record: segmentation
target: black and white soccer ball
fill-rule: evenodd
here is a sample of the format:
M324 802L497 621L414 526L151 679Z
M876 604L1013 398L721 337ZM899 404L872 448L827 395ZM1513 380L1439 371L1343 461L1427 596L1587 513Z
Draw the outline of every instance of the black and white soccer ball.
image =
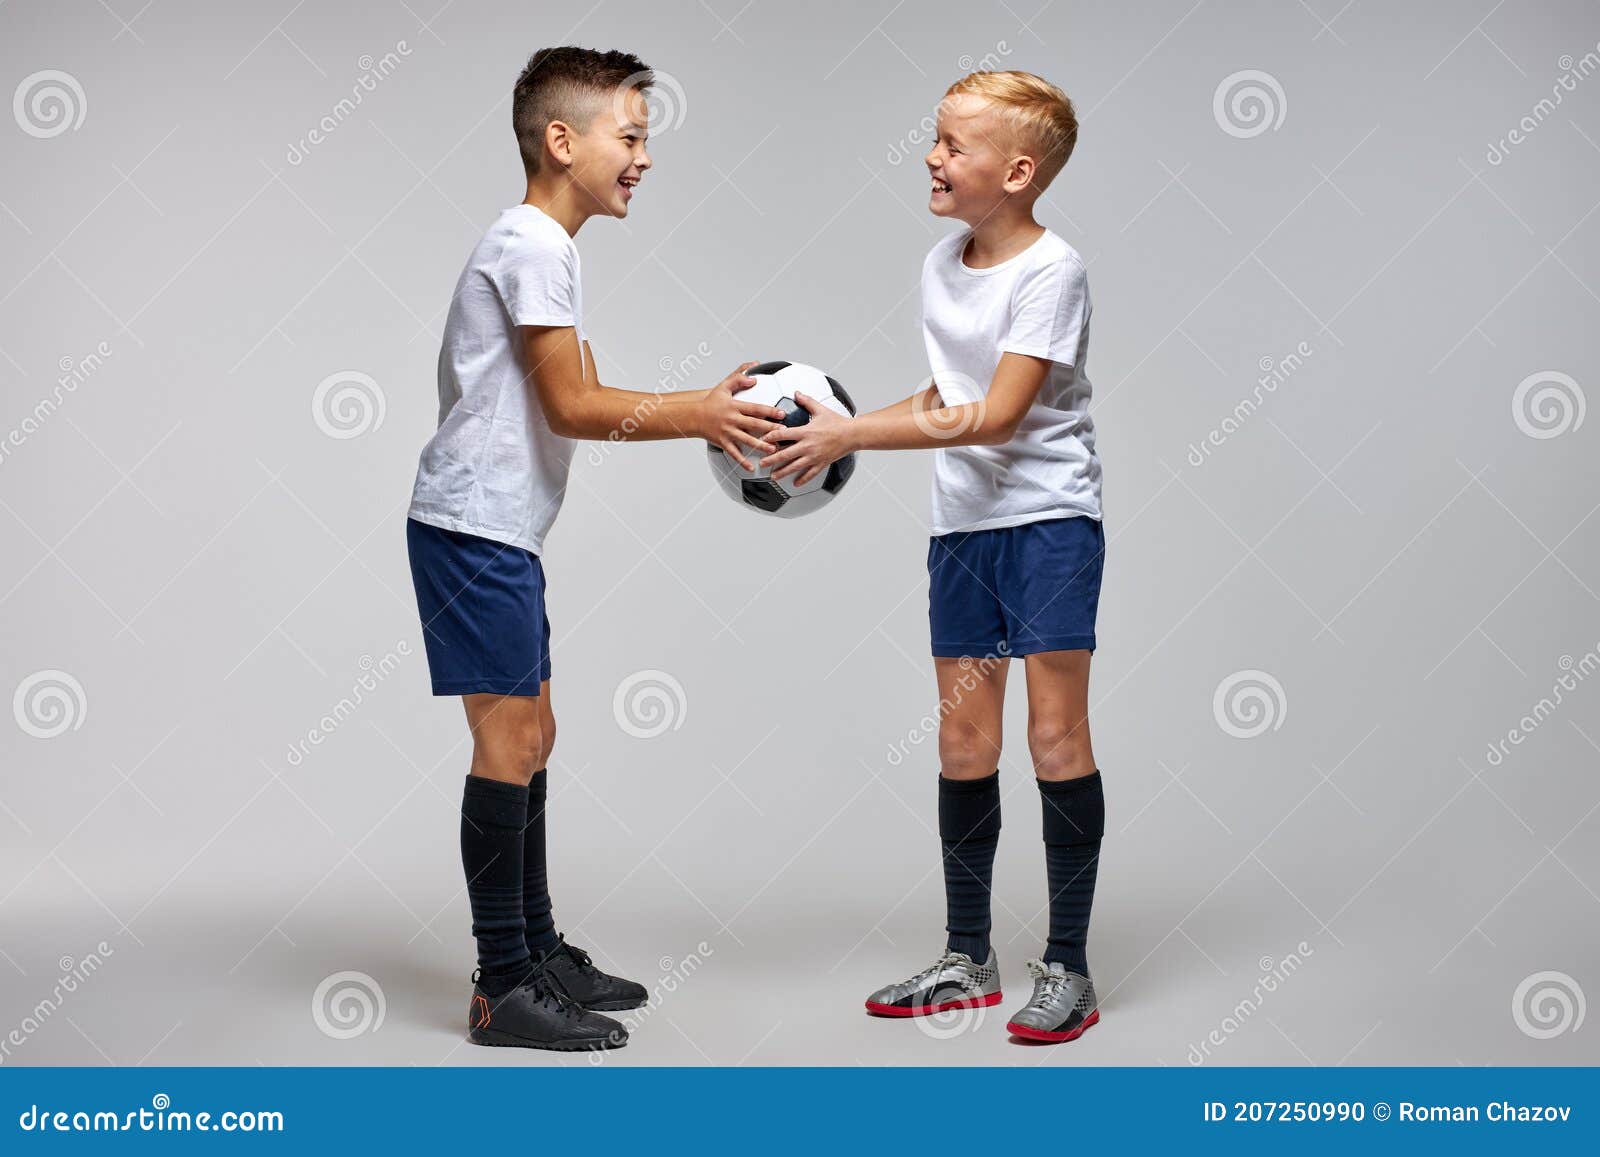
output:
M827 504L843 488L856 467L853 453L831 464L827 470L801 487L796 485L798 475L790 475L775 483L761 463L762 452L746 450L744 455L758 467L754 472L747 472L718 446L709 446L709 459L712 470L723 490L737 502L753 510L786 518L807 514ZM777 407L785 413L784 425L791 428L806 425L811 417L794 398L797 390L844 417L855 417L856 407L841 384L814 367L780 360L759 364L746 372L756 384L735 394L737 400Z

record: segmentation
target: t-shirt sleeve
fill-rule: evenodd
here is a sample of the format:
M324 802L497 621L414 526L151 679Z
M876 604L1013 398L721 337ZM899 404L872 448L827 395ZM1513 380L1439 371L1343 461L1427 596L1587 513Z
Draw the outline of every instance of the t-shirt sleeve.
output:
M578 274L575 249L570 245L535 234L518 234L509 239L491 273L491 277L513 323L519 326L576 326L576 301Z
M1032 270L1020 280L1013 294L1011 325L1000 345L1001 352L1014 352L1071 366L1076 363L1081 337L1091 315L1086 270L1078 260L1066 258Z

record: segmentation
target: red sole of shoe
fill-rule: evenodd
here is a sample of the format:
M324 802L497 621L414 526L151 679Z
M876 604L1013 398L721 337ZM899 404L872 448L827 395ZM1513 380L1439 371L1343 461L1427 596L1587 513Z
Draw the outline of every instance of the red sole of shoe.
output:
M879 1016L904 1018L929 1015L951 1010L994 1006L1001 1001L1003 995L1000 991L977 999L964 998L935 1005L909 1007L884 1004L868 1001L865 1006L868 1013Z
M1006 1025L1008 1032L1023 1039L1053 1043L1062 1043L1074 1040L1099 1021L1099 1013L1096 1009L1076 1028L1067 1032L1056 1032L1037 1029L1011 1022Z

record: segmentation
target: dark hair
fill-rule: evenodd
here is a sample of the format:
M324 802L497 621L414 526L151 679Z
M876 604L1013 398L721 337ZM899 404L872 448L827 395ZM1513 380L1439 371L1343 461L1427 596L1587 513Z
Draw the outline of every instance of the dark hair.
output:
M617 51L600 51L572 46L539 49L531 57L515 83L513 99L513 123L526 174L537 174L544 151L545 130L552 121L562 121L582 130L595 113L594 99L621 87L645 89L655 80L650 67L633 54Z

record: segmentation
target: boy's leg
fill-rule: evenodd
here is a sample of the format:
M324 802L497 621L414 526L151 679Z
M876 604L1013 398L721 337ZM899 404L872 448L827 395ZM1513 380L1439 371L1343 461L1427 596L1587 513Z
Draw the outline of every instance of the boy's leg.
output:
M551 698L551 683L547 678L542 684L538 700L540 715L540 741L532 762L536 769L529 782L528 822L524 833L523 854L523 898L526 943L531 954L536 958L556 947L559 942L555 929L548 886L545 818L548 796L548 766L556 731Z
M473 740L472 766L464 787L460 840L484 992L492 996L516 986L533 968L525 940L523 899L524 831L528 824L528 786L543 742L540 700L526 696L468 694L462 698Z
M1088 715L1089 650L1034 653L1025 658L1029 707L1029 745L1042 799L1050 914L1048 946L1043 958L1046 965L1059 962L1067 971L1088 976L1086 945L1104 823L1104 796L1090 741Z
M998 763L1002 740L1004 694L1009 660L996 656L983 659L940 657L934 659L940 697L939 755L940 763L938 810L947 903L947 949L964 953L981 965L989 959L990 947L992 870L1001 826Z

